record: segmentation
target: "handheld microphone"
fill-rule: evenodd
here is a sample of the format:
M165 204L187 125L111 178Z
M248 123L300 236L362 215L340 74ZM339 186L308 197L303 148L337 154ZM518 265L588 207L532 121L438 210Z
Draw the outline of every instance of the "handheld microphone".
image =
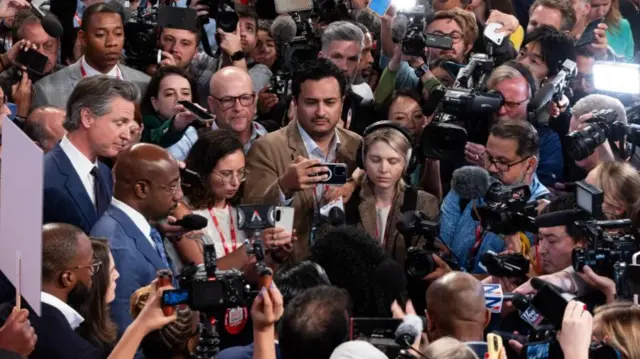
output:
M525 296L518 293L514 293L511 302L514 307L520 312L520 318L528 324L535 329L537 329L543 320L544 318L535 308L531 306L530 300Z
M489 173L483 168L476 166L463 166L453 172L451 183L451 186L462 199L471 200L478 199L484 197L493 181Z
M531 303L534 308L543 316L557 329L561 329L564 316L564 312L570 300L576 297L565 293L557 287L538 278L531 278L531 285L537 290L537 294L532 298Z
M46 14L42 11L31 1L30 6L31 11L40 19L42 27L49 36L56 38L60 38L63 32L63 28L61 24L54 16L50 14Z
M207 226L208 222L207 218L196 214L189 214L172 224L178 226L191 231L203 229Z
M404 318L402 323L398 327L395 332L395 340L397 344L404 348L408 348L412 346L422 331L423 329L423 323L420 317L415 314L407 314Z
M273 22L270 28L270 32L273 37L277 47L280 47L285 45L292 41L296 37L297 28L296 24L292 17L287 15L279 15Z
M486 308L490 310L492 314L497 314L501 313L505 296L503 292L500 284L483 284L485 300L485 304Z
M346 221L345 214L343 210L339 208L334 206L329 210L327 218L328 218L328 223L332 226L339 226L346 225Z

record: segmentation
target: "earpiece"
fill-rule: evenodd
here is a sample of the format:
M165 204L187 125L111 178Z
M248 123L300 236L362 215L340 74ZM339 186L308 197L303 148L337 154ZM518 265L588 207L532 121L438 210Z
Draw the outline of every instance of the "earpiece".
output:
M356 162L358 167L364 170L364 163L365 153L364 138L377 130L385 128L390 128L399 132L407 139L411 146L406 157L406 166L405 173L412 173L415 169L417 165L417 159L414 155L413 146L413 135L404 127L391 121L386 120L384 121L378 121L366 127L363 134L361 143L357 151L356 158Z

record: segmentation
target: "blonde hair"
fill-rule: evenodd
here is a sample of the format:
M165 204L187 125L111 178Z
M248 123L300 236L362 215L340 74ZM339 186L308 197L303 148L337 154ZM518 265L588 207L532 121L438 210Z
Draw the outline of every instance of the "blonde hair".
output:
M626 213L631 216L640 208L637 196L628 194L635 194L640 192L640 174L631 164L624 162L609 162L600 164L593 170L595 178L595 186L604 192L605 196L609 195L614 200L618 203L623 205Z
M366 156L369 149L374 143L381 142L385 143L401 156L404 162L403 174L406 172L409 162L412 150L412 145L406 137L398 130L391 127L384 127L374 131L363 138L363 149L362 158L363 162L366 162ZM398 181L397 187L398 191L404 189L405 185L404 181L402 178ZM366 172L363 180L365 183L368 181Z
M615 302L595 309L594 324L594 328L597 328L597 334L594 329L594 335L596 335L601 339L606 339L606 343L619 351L624 359L640 359L640 306L634 304L630 302Z
M426 349L424 353L425 357L432 359L479 359L472 349L465 344L451 337L443 337L430 344Z

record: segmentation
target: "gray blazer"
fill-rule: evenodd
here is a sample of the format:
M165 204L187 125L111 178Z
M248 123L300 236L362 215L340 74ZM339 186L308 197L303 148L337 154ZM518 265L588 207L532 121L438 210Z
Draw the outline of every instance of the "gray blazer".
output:
M75 63L44 78L35 83L33 99L31 105L31 110L41 106L51 106L66 109L67 101L76 84L83 78L80 68L81 61L80 60ZM150 78L149 76L141 72L121 64L118 64L124 80L134 83L139 89L141 93L141 97L143 96Z

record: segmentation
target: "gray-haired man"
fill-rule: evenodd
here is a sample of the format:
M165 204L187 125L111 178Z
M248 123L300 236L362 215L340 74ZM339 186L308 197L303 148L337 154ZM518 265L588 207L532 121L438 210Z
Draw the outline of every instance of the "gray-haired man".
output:
M135 103L139 97L138 87L133 83L103 75L99 75L86 78L80 81L71 94L67 105L66 116L63 126L68 132L59 143L44 158L44 197L43 224L56 222L72 224L82 228L87 234L109 205L112 196L113 184L111 173L107 166L98 161L98 157L114 158L130 141L130 125L134 120Z

